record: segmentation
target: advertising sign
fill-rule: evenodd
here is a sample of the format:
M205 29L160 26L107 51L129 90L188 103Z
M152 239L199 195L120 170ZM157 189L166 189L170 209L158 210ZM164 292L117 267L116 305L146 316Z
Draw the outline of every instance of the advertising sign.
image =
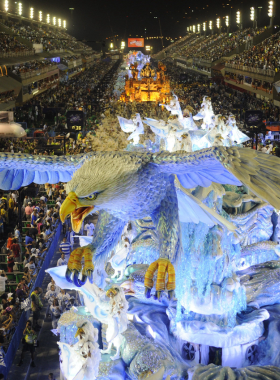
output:
M261 122L262 124L263 118L263 112L259 110L248 110L250 111L246 111L245 116L245 121L248 126L258 126Z
M144 38L128 38L128 47L133 47L135 48L144 47Z
M84 122L84 115L83 111L68 111L66 115L67 121L67 129L70 130L75 131L79 131L83 130Z

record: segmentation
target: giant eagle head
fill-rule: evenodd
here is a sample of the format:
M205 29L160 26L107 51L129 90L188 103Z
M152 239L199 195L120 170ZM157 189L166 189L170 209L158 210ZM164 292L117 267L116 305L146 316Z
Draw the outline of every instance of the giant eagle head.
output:
M110 210L118 210L128 201L126 192L135 184L137 179L135 175L143 162L139 157L131 156L128 154L119 154L115 152L109 152L94 157L86 161L74 174L72 179L67 183L66 190L68 194L60 209L60 218L63 223L67 216L71 214L71 222L73 230L77 233L79 232L83 221L94 209L99 210L103 209Z

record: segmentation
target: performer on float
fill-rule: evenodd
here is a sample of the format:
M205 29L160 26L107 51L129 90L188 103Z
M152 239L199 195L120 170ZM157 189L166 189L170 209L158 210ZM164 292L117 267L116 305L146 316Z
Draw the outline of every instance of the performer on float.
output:
M132 134L127 138L128 141L133 140L133 145L138 145L140 140L140 135L144 133L144 129L140 114L136 113L135 117L131 120L126 119L122 117L118 116L118 120L121 128L124 132Z

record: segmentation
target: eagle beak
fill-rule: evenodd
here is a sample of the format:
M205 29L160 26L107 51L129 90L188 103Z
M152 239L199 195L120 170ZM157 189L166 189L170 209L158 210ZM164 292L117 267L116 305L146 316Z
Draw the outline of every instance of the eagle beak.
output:
M80 229L81 229L82 223L85 218L94 208L94 206L90 206L86 207L86 206L80 204L79 198L77 196L74 192L70 192L63 203L60 209L60 218L63 224L68 215L70 214L71 216L71 220L72 228L74 232L79 233Z

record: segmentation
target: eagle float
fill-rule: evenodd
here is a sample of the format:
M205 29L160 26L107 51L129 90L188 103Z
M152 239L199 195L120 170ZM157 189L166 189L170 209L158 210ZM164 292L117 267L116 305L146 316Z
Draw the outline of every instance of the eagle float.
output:
M280 160L276 157L249 149L239 148L214 147L190 153L179 151L173 153L163 152L154 154L130 152L95 152L75 156L55 157L35 156L24 154L0 154L0 182L2 190L16 189L34 182L40 184L48 183L67 182L67 197L60 209L60 216L62 223L70 213L73 231L78 232L85 217L93 211L99 210L99 217L91 243L72 252L67 266L66 279L78 286L84 285L88 278L92 283L94 269L105 265L112 250L120 239L124 227L128 221L151 217L159 239L159 259L150 265L145 276L145 293L148 298L153 287L153 276L157 269L156 296L160 299L162 292L166 289L172 298L175 288L175 267L179 264L182 251L180 222L176 182L180 181L180 188L191 189L197 186L208 187L214 182L220 184L245 185L260 198L280 210ZM166 274L168 274L168 280L165 285Z

